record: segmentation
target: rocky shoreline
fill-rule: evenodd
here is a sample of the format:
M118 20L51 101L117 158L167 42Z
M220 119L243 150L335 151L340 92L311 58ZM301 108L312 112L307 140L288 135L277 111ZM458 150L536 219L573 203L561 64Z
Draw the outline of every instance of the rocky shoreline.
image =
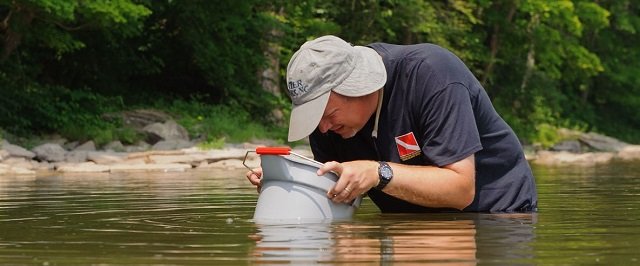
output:
M50 143L41 145L29 150L3 140L0 144L0 176L19 175L37 175L35 176L71 173L108 173L131 172L179 172L215 169L240 169L245 168L243 162L252 168L260 165L259 158L253 151L259 144L248 143L231 145L221 149L214 149L204 150L197 147L193 147L171 150L153 150L130 152L119 152L111 150L99 150L91 149L92 143L90 142L80 145L78 149L67 151L58 144ZM311 156L310 149L304 146L293 149L296 153Z
M71 173L163 172L180 172L213 169L245 169L243 162L246 156L246 164L253 167L259 166L259 157L253 152L257 146L277 146L273 141L257 141L253 143L229 144L220 149L202 149L197 140L190 140L187 131L167 115L153 110L137 110L118 114L124 124L145 135L145 140L133 145L126 146L118 141L111 142L98 149L92 140L83 143L71 142L61 138L53 138L31 149L27 149L0 138L0 176L27 175L47 175ZM640 161L640 145L632 145L604 135L560 129L559 134L563 140L546 149L531 146L525 147L525 154L530 163L545 166L567 165L590 166L617 161ZM312 157L309 146L302 145L293 149L297 153Z
M221 149L201 149L195 146L191 147L171 150L124 151L102 150L96 150L93 146L92 142L88 142L72 150L65 150L60 144L50 143L41 145L29 150L2 140L0 144L0 176L26 175L37 176L71 173L87 173L152 172L180 172L216 169L224 169L233 170L245 168L243 161L246 157L246 164L252 167L260 165L259 158L254 152L255 147L265 144L248 143L229 145ZM625 145L614 151L597 151L576 153L564 150L542 150L525 153L527 158L532 164L548 166L570 165L579 166L591 166L599 164L604 164L614 161L640 161L640 145ZM295 153L312 156L308 146L302 146L294 148Z

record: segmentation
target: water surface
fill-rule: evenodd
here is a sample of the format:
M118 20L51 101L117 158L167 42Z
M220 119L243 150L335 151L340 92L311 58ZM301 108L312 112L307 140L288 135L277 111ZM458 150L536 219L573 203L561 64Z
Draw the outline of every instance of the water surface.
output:
M73 175L38 177L0 177L0 264L60 265L79 264L167 264L194 265L299 264L321 263L332 264L371 264L432 262L462 265L489 264L637 264L640 257L635 250L640 246L640 166L630 163L591 167L534 168L539 192L539 212L532 215L450 214L381 214L367 197L353 220L314 224L262 225L251 221L257 197L256 190L244 179L244 170L177 173L97 175Z

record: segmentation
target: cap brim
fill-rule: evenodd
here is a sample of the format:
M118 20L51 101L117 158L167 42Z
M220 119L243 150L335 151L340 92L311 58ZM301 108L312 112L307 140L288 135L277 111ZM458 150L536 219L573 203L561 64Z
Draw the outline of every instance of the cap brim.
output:
M372 93L383 87L385 85L387 78L386 70L381 56L373 49L361 46L354 46L354 48L359 54L355 63L356 65L352 73L339 85L332 90L344 96L357 97L367 95Z
M317 127L321 119L329 99L330 90L314 99L301 105L294 105L291 112L288 137L288 142L299 140L311 134Z

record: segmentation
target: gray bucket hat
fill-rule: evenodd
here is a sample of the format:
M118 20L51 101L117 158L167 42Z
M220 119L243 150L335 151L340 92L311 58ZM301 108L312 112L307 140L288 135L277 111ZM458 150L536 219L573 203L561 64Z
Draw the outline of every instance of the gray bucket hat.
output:
M337 93L345 96L356 97L367 95L374 92L383 87L387 79L385 67L381 56L373 49L361 46L353 46L338 37L327 35L304 43L292 57L287 68L287 88L293 104L290 120L288 140L295 141L304 138L313 132L320 122L332 90Z

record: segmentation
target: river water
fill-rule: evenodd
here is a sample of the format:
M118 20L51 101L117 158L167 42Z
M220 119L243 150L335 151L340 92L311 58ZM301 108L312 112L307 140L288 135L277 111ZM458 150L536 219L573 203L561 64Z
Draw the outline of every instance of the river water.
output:
M412 264L429 262L462 265L489 264L601 264L618 265L639 263L640 231L640 165L631 163L615 163L596 167L534 167L539 193L539 211L535 214L507 215L475 214L381 214L367 197L352 220L317 224L261 225L251 221L258 194L244 177L244 170L153 174L71 175L39 177L0 177L0 264L23 265L85 265L94 264L197 265L294 264Z

